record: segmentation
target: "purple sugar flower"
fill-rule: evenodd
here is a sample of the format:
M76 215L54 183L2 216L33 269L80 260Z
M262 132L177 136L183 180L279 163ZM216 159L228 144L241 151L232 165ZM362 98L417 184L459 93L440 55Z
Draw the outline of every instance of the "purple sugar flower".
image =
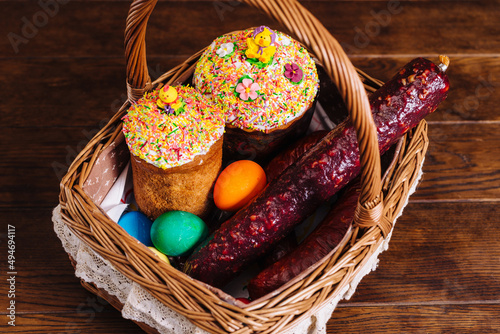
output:
M303 77L303 72L301 68L296 64L294 63L290 63L292 64L286 64L285 67L285 74L284 72L285 77L289 79L292 83L297 83L301 81Z
M167 115L171 115L175 113L175 110L169 105L165 105L164 110Z

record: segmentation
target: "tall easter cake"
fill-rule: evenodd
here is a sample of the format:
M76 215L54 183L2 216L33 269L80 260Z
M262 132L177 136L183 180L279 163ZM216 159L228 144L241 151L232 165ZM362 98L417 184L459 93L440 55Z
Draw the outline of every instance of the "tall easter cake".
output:
M147 94L131 107L123 118L123 130L131 155L134 190L134 195L140 210L153 220L165 212L173 210L187 211L202 217L207 214L211 204L210 193L222 163L222 141L224 130L224 117L218 108L192 87L182 86L165 86Z
M283 33L274 31L267 27L262 26L254 29L249 29L219 37L205 50L197 64L193 80L195 87L203 93L210 96L213 100L224 112L226 118L225 153L238 158L252 158L252 153L257 160L277 151L291 137L297 137L306 131L312 116L315 99L318 91L319 83L316 67L308 52L299 43Z

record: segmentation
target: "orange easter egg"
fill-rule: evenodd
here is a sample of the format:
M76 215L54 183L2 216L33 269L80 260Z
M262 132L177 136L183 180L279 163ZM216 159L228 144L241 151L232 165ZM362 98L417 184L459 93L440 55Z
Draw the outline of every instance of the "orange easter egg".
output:
M220 174L215 184L214 191L214 202L219 209L229 211L235 211L243 207L265 187L267 182L266 176L262 167L258 164L249 160L239 160L227 166Z

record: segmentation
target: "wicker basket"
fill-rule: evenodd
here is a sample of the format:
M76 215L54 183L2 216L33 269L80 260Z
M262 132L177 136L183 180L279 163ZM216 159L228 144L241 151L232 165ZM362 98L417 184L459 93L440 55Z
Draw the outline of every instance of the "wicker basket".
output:
M282 24L317 57L343 97L357 132L361 156L361 176L362 190L355 220L345 243L328 258L307 274L284 287L278 295L257 300L245 306L222 299L221 294L157 259L146 247L138 243L106 215L95 199L91 198L84 189L84 185L91 175L100 155L112 149L121 135L121 119L130 105L130 101L135 101L142 96L144 91L154 88L159 84L183 82L190 74L202 50L152 83L147 70L145 47L145 34L148 19L158 0L134 0L128 14L125 38L127 66L127 84L129 100L110 121L88 144L74 161L61 183L60 204L57 219L74 239L95 254L123 277L146 291L160 303L184 317L195 326L211 333L282 333L297 326L328 305L332 311L339 300L351 295L361 277L372 270L372 262L387 245L396 219L401 213L418 181L428 143L426 122L422 122L401 139L392 163L382 178L376 131L372 118L366 90L375 90L381 83L354 68L338 43L315 17L294 0L245 0L245 2L262 10ZM89 282L82 278L82 285L90 291L108 301L120 311L124 304L124 300L108 293L98 281ZM155 333L163 329L155 328L155 321L137 322L146 332ZM79 265L74 251L66 249L75 268ZM71 248L71 242L64 248Z

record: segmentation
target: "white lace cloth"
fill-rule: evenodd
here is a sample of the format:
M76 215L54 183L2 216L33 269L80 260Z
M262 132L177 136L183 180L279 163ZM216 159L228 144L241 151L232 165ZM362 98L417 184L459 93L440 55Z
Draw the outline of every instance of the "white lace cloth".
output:
M93 283L99 288L103 289L109 294L116 297L124 306L122 310L122 317L144 323L157 330L161 333L176 334L206 334L207 332L195 326L185 317L170 309L158 301L138 284L127 278L118 271L107 261L89 247L75 235L71 231L63 221L60 212L59 206L53 210L54 229L66 252L77 262L75 275L89 283ZM350 284L346 286L336 298L332 300L314 315L298 324L297 326L283 334L326 334L326 325L339 301L343 299L350 299L361 279L377 267L379 254L388 249L388 244L392 235L392 229L390 234L373 254ZM422 173L421 170L419 176L412 186L409 196L414 192ZM404 201L406 206L408 198Z

